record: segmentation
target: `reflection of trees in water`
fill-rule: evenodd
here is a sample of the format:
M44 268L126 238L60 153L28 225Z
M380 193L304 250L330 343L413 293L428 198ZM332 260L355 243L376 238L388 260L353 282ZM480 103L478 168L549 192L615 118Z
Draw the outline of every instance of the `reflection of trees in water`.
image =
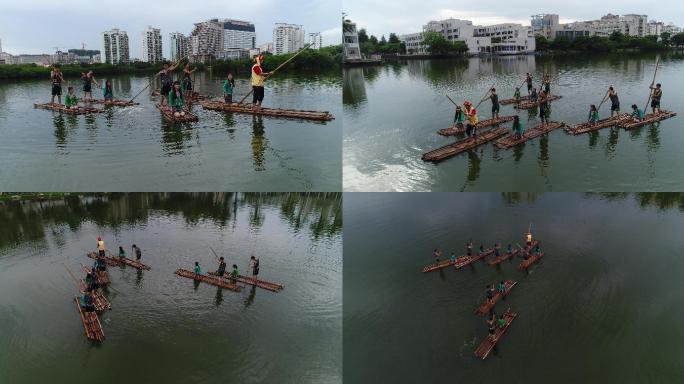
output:
M537 201L543 194L542 192L502 192L501 195L503 201L507 204L511 205L523 203L533 203Z
M250 226L262 227L265 219L264 207L277 208L281 211L281 218L285 220L293 231L298 232L308 225L312 238L331 237L339 234L342 229L342 193L114 193L116 194L70 195L62 199L38 202L34 201L15 201L0 204L0 247L44 238L47 229L56 225L66 225L72 231L78 230L84 222L91 222L103 227L118 228L124 225L148 223L150 210L163 211L170 215L181 215L188 225L195 226L208 219L220 226L224 226L237 215L237 209L250 209Z
M252 127L253 127L251 144L252 148L254 171L261 171L265 170L265 152L268 146L268 141L265 137L265 130L262 116L258 115L252 115Z
M642 192L638 193L586 193L585 196L590 197L598 197L605 200L612 201L623 201L633 196L634 198L641 208L655 207L661 210L678 209L682 212L684 212L684 193L680 192Z

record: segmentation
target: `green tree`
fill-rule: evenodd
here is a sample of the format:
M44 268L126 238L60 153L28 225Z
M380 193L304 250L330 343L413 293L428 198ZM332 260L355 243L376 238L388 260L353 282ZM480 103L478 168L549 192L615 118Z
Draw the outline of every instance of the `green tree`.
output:
M536 50L539 51L546 51L550 48L550 44L548 40L545 36L539 35L535 35L535 40Z
M369 42L373 44L373 45L377 45L378 43L378 39L373 35L371 35L369 39Z
M441 55L457 53L462 53L468 50L467 46L464 42L460 41L453 43L445 39L441 33L435 32L424 32L422 44L425 48L427 52L433 55Z
M379 43L382 46L387 44L387 41L384 35L383 34Z
M683 46L684 44L684 33L680 33L673 35L670 39L671 43L677 46Z
M671 44L671 40L672 34L669 32L662 32L660 36L662 44L669 45Z
M358 31L358 39L360 44L370 41L366 30L362 28L362 29Z
M390 33L388 42L391 44L395 44L400 43L400 41L398 37L395 33Z

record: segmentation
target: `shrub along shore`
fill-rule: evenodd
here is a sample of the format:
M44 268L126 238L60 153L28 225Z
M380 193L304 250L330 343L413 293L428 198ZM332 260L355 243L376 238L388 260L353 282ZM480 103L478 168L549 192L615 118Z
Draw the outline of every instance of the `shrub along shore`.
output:
M309 71L316 72L339 68L341 62L342 46L330 46L315 50L309 49L303 52L287 65L280 70L284 72ZM99 64L77 64L60 66L65 78L74 77L80 77L82 72L93 70L96 76L124 74L138 74L155 73L162 69L163 64L141 63L123 65ZM0 65L0 80L9 79L24 79L39 78L48 79L50 75L50 68L32 64L12 64L8 65ZM209 64L191 64L192 67L197 67L199 71L204 71L210 66L213 71L229 73L249 73L253 64L252 59L242 59L238 60L217 60ZM293 54L285 55L267 55L263 65L265 71L271 71L290 58Z

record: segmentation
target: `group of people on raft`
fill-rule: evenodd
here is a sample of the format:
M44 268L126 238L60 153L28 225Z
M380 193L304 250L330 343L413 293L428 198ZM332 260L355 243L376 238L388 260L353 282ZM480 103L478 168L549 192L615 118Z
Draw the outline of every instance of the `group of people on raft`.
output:
M83 97L81 100L76 93L75 87L69 85L67 89L67 94L65 95L64 106L69 109L76 109L80 108L78 104L82 101L86 103L94 101L92 94L93 90L93 85L100 87L99 83L96 79L92 70L81 73ZM62 105L62 91L63 93L62 83L66 82L58 64L51 68L50 77L52 89L51 90L51 104L55 105L55 98L57 98L57 104ZM106 80L102 87L103 97L105 103L113 101L113 88L111 80Z
M218 257L218 268L214 275L221 277L225 277L233 279L237 279L239 277L243 277L240 273L237 265L233 263L231 272L227 273L226 268L227 268L227 264L224 257ZM249 269L252 275L252 279L256 280L259 273L260 267L260 261L258 257L252 255L250 258ZM197 275L202 275L202 271L199 262L195 262L194 269L194 273Z
M541 249L538 243L532 250L533 241L532 234L528 231L525 236L527 248L522 249L522 257L526 260L533 254L537 255L541 253ZM460 257L472 257L473 253L473 245L472 240L465 244L466 254ZM442 256L442 251L438 249L433 249L433 256L435 263L439 263L440 259ZM501 256L501 245L496 242L493 249L495 258ZM449 260L451 264L456 264L459 258L452 250ZM509 255L513 253L513 246L509 242L504 255ZM478 256L481 256L487 252L483 244L481 244L478 250Z
M649 86L651 102L650 104L653 114L660 113L661 109L660 109L662 94L662 85L659 83L654 86ZM620 114L620 105L619 96L613 86L610 86L604 98L602 99L601 104L608 100L611 102L611 117L616 116ZM645 111L641 110L636 104L632 104L630 117L635 121L643 121L645 117ZM598 109L593 103L590 107L589 115L587 122L591 125L597 124L600 120Z

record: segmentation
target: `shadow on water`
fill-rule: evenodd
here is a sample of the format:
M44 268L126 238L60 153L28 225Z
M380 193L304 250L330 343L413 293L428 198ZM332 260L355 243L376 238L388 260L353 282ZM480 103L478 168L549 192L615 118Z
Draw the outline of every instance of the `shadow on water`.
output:
M247 297L245 298L244 303L244 308L246 309L250 307L253 303L255 299L256 295L256 286L252 285L250 289L250 291Z
M252 138L251 143L253 160L254 170L257 171L263 171L266 169L265 164L265 152L268 147L268 141L265 137L265 130L262 116L258 115L253 115L252 120Z

